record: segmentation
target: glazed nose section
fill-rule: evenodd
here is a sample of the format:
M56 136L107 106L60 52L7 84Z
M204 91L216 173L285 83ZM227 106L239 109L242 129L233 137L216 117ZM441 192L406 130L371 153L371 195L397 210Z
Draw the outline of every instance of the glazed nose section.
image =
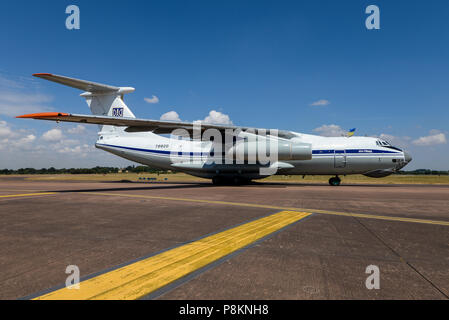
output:
M407 152L404 151L404 159L407 164L412 161L412 159L411 155Z

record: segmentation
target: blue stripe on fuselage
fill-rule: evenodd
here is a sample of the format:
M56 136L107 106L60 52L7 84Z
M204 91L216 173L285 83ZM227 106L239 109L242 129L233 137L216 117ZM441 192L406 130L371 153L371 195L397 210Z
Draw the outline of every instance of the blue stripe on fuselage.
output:
M331 155L335 153L338 154L345 154L343 153L350 154L398 154L401 152L389 151L385 150L367 149L347 149L345 150L313 150L312 153L314 155Z
M400 152L389 151L385 150L365 149L348 149L346 150L313 150L312 153L314 155L327 155L340 154L344 154L344 153L353 155L357 154L360 155L383 154L400 154ZM145 149L139 148L119 146L114 145L102 144L96 144L99 146L111 147L135 151L169 155L200 156L209 156L209 152L177 152L158 150Z
M99 144L97 143L98 146L102 146L109 147L124 149L128 150L144 152L155 153L159 154L176 155L180 155L201 156L208 156L210 152L205 153L197 152L184 152L186 153L180 152L175 152L159 150L144 149L131 147L118 146L114 145L103 144Z

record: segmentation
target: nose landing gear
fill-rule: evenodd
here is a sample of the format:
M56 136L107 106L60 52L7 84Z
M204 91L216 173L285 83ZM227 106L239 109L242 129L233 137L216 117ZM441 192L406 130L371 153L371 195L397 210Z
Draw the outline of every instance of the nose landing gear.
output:
M341 179L337 176L335 177L333 177L329 179L329 184L332 186L339 186L341 182Z

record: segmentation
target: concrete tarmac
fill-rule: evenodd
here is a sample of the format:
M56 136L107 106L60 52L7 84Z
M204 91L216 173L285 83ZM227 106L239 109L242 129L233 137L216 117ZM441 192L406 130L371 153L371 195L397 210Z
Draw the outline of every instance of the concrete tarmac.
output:
M35 295L64 284L67 277L65 270L68 265L78 265L82 277L103 273L116 267L184 244L284 210L309 211L312 215L281 230L243 250L237 252L171 285L165 286L149 297L156 299L447 299L449 295L449 186L411 185L344 185L337 187L323 185L260 183L247 186L216 186L206 183L177 183L173 182L137 183L46 181L29 181L24 179L1 177L0 185L0 299L15 299ZM365 282L369 275L365 271L369 265L378 266L380 273L380 289L367 289Z

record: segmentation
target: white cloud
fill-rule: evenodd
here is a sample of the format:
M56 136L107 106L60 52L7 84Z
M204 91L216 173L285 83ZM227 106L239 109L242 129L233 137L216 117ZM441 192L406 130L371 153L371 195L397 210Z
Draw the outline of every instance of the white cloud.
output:
M181 121L181 120L178 113L174 111L171 111L164 114L160 117L160 120L169 121Z
M80 141L79 140L71 139L64 139L60 141L60 144L63 145L76 145L80 144Z
M412 141L413 144L417 146L429 146L442 144L446 144L447 142L445 134L440 132L436 130L430 130L430 135L418 138L418 139Z
M77 125L76 127L68 129L67 132L70 134L75 134L77 135L85 133L87 131L85 126L81 125Z
M329 125L323 125L320 127L313 129L313 131L318 133L319 135L327 137L337 137L346 135L346 131L341 128L340 126L333 124Z
M36 136L28 130L24 130L22 129L18 130L14 130L6 121L0 121L0 149L3 150L13 151L16 150L31 149L30 143L36 139Z
M218 124L231 125L233 124L229 116L220 112L213 110L209 112L209 115L201 122L212 124Z
M211 111L210 111L208 116L203 120L198 120L192 122L196 123L220 124L228 125L232 125L233 124L229 116L220 112L213 110ZM174 111L171 111L166 113L161 116L160 120L177 121L182 121L180 118L178 113Z
M2 92L1 97L0 97L2 101L14 104L35 104L46 103L52 101L52 98L46 95L38 94L28 94L20 93L6 92Z
M26 81L19 82L15 80L8 79L0 75L0 85L1 89L0 94L0 115L4 115L12 117L24 114L52 111L52 108L48 106L48 103L52 101L52 97L47 95L42 94L30 93L31 89Z
M310 106L326 106L330 104L330 101L325 99L321 99L321 100L316 101L310 104Z
M4 115L6 116L13 117L24 114L44 112L52 111L52 108L42 104L44 101L48 101L49 98L44 100L42 95L37 95L18 93L13 94L9 93L0 92L0 115Z
M23 88L23 85L18 82L14 80L8 79L1 75L0 76L0 87L18 88Z
M436 135L441 133L441 131L436 129L433 129L429 131L429 135Z
M159 98L157 96L153 95L152 98L144 98L145 101L150 104L155 104L159 103Z
M53 141L51 142L58 141L59 141L64 138L63 137L62 131L59 129L52 129L46 132L42 135L42 139L46 141Z
M0 121L0 138L7 138L11 136L12 136L13 132L12 131L8 125L5 121Z
M66 146L64 147L58 148L57 152L63 154L70 154L79 155L83 157L87 156L87 155L91 148L89 145L85 144L81 145L79 145L74 147L70 147Z
M17 142L20 144L28 144L32 142L36 139L36 136L32 135L34 134L29 134L31 135L28 135L22 138Z
M34 129L28 129L28 124L22 124L24 128L18 128L5 121L0 120L0 169L6 168L11 169L15 169L28 167L41 168L55 167L60 168L106 166L123 166L132 165L133 163L127 160L119 158L97 149L93 146L97 137L94 131L91 132L88 126L86 128L86 134L76 136L76 138L65 139L63 132L68 132L64 127L60 129L62 138L63 139L49 143L42 138L38 139ZM57 132L54 137L60 134Z

